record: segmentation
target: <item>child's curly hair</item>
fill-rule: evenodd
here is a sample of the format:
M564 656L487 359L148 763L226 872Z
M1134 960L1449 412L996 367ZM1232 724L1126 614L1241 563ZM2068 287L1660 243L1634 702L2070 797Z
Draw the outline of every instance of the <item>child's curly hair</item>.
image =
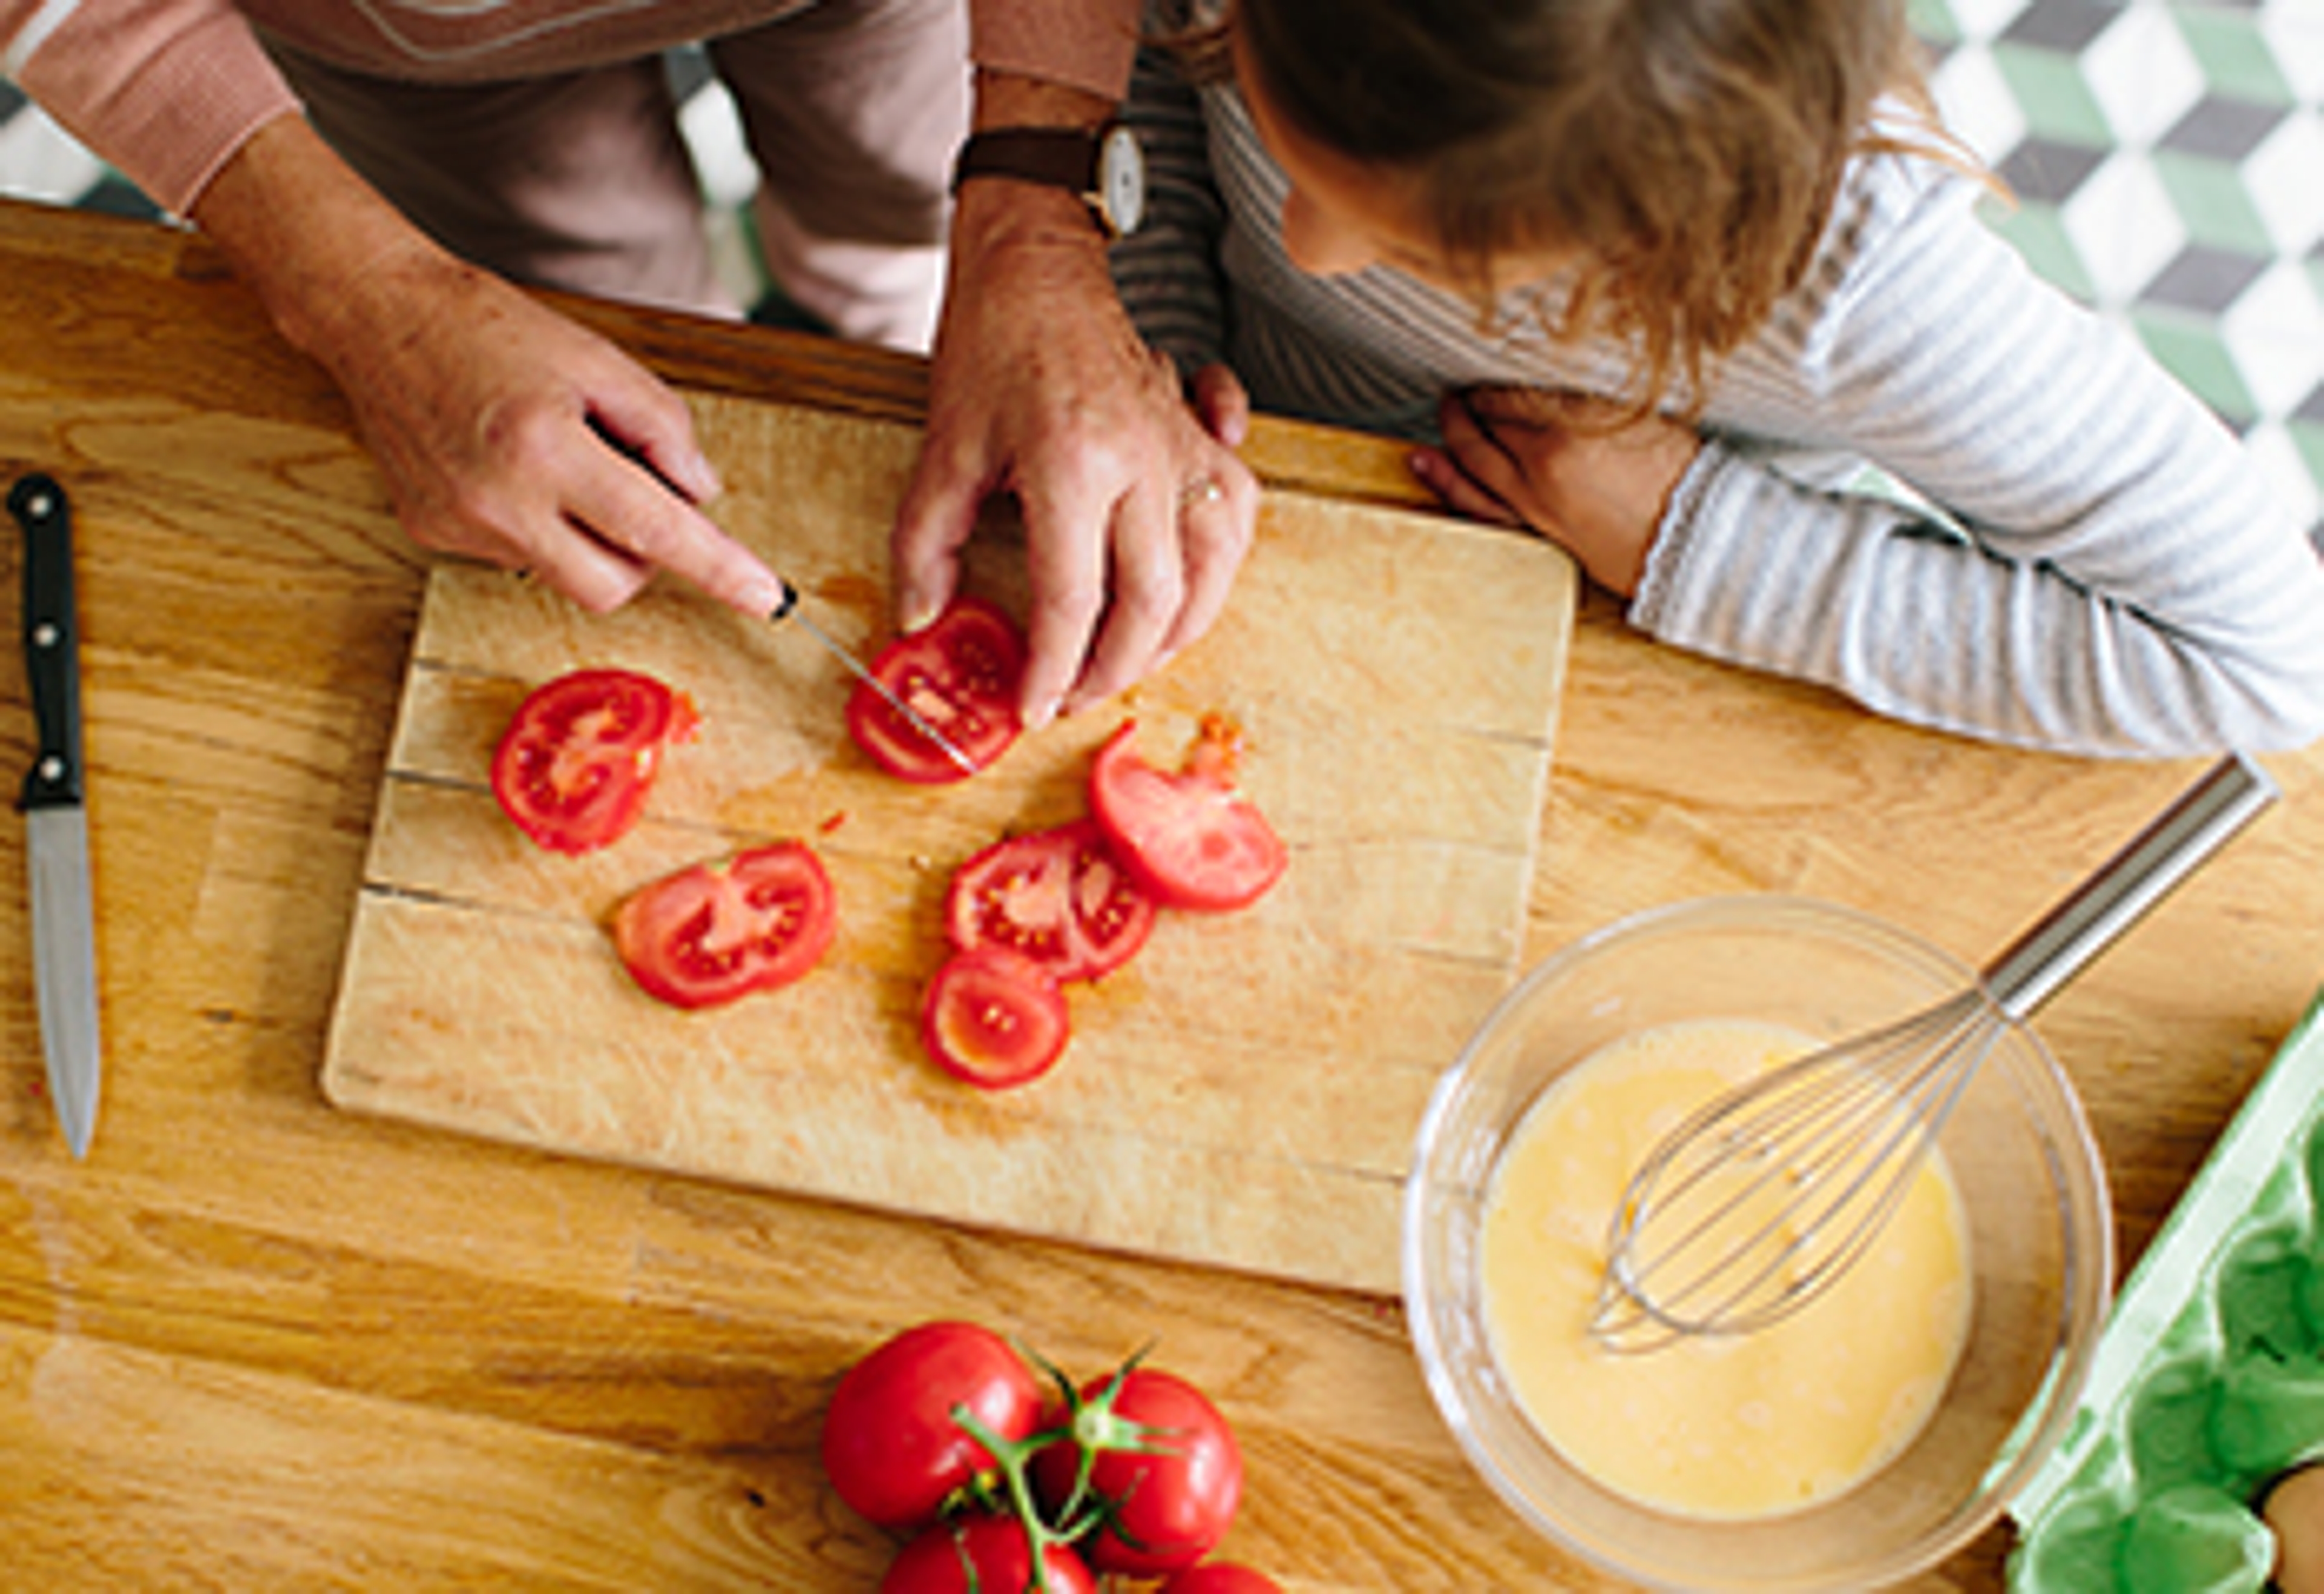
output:
M1235 29L1269 105L1302 134L1354 160L1413 178L1433 200L1434 233L1452 266L1485 299L1496 254L1554 251L1572 255L1579 280L1550 329L1562 338L1596 330L1621 338L1633 351L1632 418L1674 396L1690 414L1700 413L1705 365L1741 346L1806 272L1851 156L1907 145L1873 125L1875 100L1893 95L1918 112L1926 133L1909 146L1969 169L1975 165L1937 126L1901 0L1234 0L1226 20L1190 40L1213 76Z

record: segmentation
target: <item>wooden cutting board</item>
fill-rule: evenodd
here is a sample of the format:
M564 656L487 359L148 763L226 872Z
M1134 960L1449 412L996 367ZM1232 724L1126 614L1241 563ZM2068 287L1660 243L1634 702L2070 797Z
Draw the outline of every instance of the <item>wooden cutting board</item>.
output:
M1029 736L973 783L917 789L878 773L844 734L848 677L808 636L739 616L667 583L613 616L595 616L497 571L447 564L433 573L415 643L327 1046L323 1087L337 1106L576 1154L1374 1293L1397 1289L1399 1185L1431 1086L1514 975L1575 591L1570 564L1540 541L1427 517L1277 494L1220 624L1127 700ZM1236 915L1167 914L1141 955L1098 985L1069 987L1074 1040L1058 1070L1028 1089L988 1095L954 1082L924 1059L916 1034L918 996L945 952L941 905L952 867L1000 836L1077 816L1093 749L1130 712L1149 758L1172 764L1213 709L1245 727L1244 784L1289 843L1291 870L1268 898ZM696 423L729 487L715 513L798 585L820 624L868 656L887 636L886 535L918 447L911 429L807 410L702 398ZM826 961L802 984L706 1014L662 1007L630 985L604 928L622 896L673 869L783 836L810 840L835 881L843 925ZM641 827L601 854L566 859L532 848L498 811L486 783L492 748L521 696L549 677L585 665L641 668L688 692L704 715L700 739L670 754ZM1022 551L996 524L973 545L967 585L1023 614Z

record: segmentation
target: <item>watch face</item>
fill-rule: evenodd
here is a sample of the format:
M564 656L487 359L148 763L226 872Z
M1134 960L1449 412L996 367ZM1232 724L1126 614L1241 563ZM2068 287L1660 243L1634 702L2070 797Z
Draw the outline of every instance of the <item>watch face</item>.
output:
M1134 233L1142 218L1146 184L1142 151L1130 129L1116 126L1108 132L1098 153L1099 200L1105 218L1118 236Z

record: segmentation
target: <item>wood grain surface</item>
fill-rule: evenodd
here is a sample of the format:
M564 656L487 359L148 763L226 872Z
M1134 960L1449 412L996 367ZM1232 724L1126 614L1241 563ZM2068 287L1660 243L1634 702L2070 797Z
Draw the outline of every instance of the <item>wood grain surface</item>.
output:
M848 740L841 711L852 681L812 640L666 587L605 617L493 570L445 566L430 577L324 1066L325 1092L343 1106L539 1146L1161 1256L1387 1293L1397 1288L1401 1182L1432 1084L1515 974L1574 594L1571 564L1545 544L1389 510L1274 492L1227 612L1211 634L1118 706L1031 735L974 782L928 789L884 776ZM919 995L945 954L944 892L956 866L996 839L1080 818L1095 746L1128 718L1154 761L1173 767L1205 713L1225 714L1246 736L1242 785L1286 839L1293 867L1267 898L1234 914L1166 913L1141 954L1104 980L1068 989L1074 1033L1065 1064L1032 1087L998 1095L960 1085L927 1061L917 1036ZM910 472L918 433L895 424L706 395L696 402L696 429L729 485L718 514L795 582L818 622L866 656L885 638L886 532ZM800 985L711 1013L681 1014L641 994L623 975L604 928L622 896L677 868L786 837L808 841L834 876L843 928L821 967ZM639 832L585 860L544 854L502 817L485 782L495 741L527 690L580 667L639 669L687 692L705 718L698 739L671 751ZM1001 526L978 542L971 587L1023 613L1020 551Z
M91 1158L69 1157L43 1091L22 894L0 889L0 1457L12 1590L776 1590L862 1594L894 1551L823 1487L814 1456L822 1411L840 1370L884 1336L927 1317L972 1317L1089 1373L1139 1346L1213 1393L1244 1442L1246 1501L1226 1546L1294 1591L1612 1590L1625 1585L1551 1548L1489 1494L1432 1409L1394 1301L569 1157L332 1108L318 1089L325 1046L430 564L398 532L342 403L194 238L162 229L0 202L0 462L56 474L77 505L107 1094ZM1972 959L2003 941L2177 791L2193 766L2087 763L1979 746L1885 723L1825 695L1674 654L1628 632L1610 600L1588 596L1576 617L1520 955L1528 962L1619 914L1713 890L1803 890L1883 914ZM2082 1094L2108 1165L2124 1264L2134 1261L2324 975L2324 748L2268 758L2287 800L2043 1014L2039 1026ZM923 387L918 366L811 339L560 301L696 393L910 419ZM1415 503L1393 445L1263 420L1247 453L1274 484ZM2012 1534L2001 1522L1968 1552L1903 1585L1914 1594L1993 1594ZM0 649L0 766L29 761L30 718L15 649ZM0 824L0 882L23 877L21 828Z

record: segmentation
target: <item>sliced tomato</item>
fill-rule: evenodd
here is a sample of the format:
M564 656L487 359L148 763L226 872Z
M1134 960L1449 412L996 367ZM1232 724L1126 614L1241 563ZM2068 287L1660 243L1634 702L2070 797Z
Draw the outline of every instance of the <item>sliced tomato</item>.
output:
M724 861L696 865L650 885L623 902L615 917L613 933L621 957L637 984L650 996L679 1007L696 1008L729 1003L752 992L779 987L801 978L819 961L836 932L835 896L830 880L815 853L800 841L784 841L735 854Z
M989 944L1009 948L1039 964L1059 983L1096 978L1124 963L1145 943L1157 914L1153 900L1122 867L1095 822L1085 819L999 842L971 857L954 874L946 902L946 925L953 946L964 951Z
M1214 717L1204 719L1200 737L1181 772L1167 774L1146 762L1135 749L1135 721L1126 722L1102 748L1093 767L1090 786L1093 812L1121 862L1163 906L1216 911L1245 907L1271 887L1287 867L1287 849L1261 812L1235 789L1239 736L1229 723Z
M869 665L872 674L982 769L998 758L1017 738L1022 727L1016 705L1027 653L1022 635L1006 613L981 598L963 596L926 628L891 641ZM859 681L848 703L849 734L878 765L902 779L925 784L964 780L967 773L869 685Z
M576 855L604 848L628 832L639 820L666 745L692 739L700 719L689 698L650 676L628 671L599 669L570 672L538 687L520 705L496 748L491 773L492 789L502 808L530 839L553 851Z
M1062 989L1038 964L1001 946L987 945L953 954L936 973L925 996L921 1017L922 1043L935 1062L955 1077L982 1089L1000 1089L1028 1083L1049 1070L1062 1055L1070 1035L1069 1012Z

